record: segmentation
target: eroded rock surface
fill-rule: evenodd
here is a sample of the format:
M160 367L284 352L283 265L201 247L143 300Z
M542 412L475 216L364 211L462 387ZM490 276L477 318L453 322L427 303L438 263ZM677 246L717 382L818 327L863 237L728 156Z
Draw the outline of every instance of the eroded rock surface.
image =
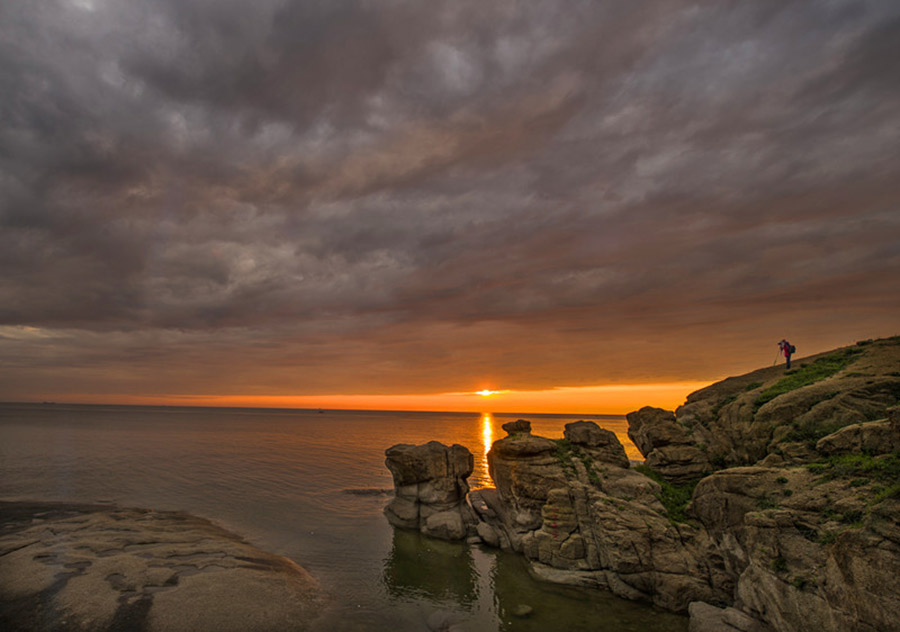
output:
M206 520L183 513L44 503L0 503L0 628L10 630L114 631L139 630L166 632L189 631L306 630L318 614L323 601L317 582L303 569L286 558L266 553Z
M694 442L684 427L677 423L674 412L652 407L646 407L627 415L629 426L628 435L645 457L645 464L653 469L666 479L676 483L684 483L698 478L711 470L711 465L706 455Z
M630 462L626 455L624 447L612 431L600 428L595 422L581 421L566 424L564 431L564 438L574 445L578 446L595 461L605 462L625 468L629 467Z
M599 428L594 422L578 422L566 425L565 442L516 433L495 442L488 456L491 475L498 489L475 491L472 504L492 538L524 554L533 564L536 574L552 581L605 588L626 598L647 600L676 611L684 611L691 600L720 598L711 586L710 573L714 572L702 553L710 543L694 526L672 524L657 496L661 485L630 468L623 447L612 432Z
M429 536L450 540L457 540L475 534L475 517L465 498L469 488L467 480L474 468L474 458L470 451L461 445L446 446L436 441L421 445L397 444L386 451L386 466L391 471L394 482L395 496L385 509L385 514L391 524L398 527L416 529Z

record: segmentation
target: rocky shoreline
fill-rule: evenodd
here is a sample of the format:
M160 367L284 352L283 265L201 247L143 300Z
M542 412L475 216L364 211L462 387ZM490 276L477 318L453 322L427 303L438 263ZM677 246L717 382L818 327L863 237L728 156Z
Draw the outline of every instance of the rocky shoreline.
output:
M0 502L0 629L21 631L42 630L67 631L233 631L307 630L324 603L317 583L306 571L288 559L255 548L237 536L204 519L180 512L165 512L98 505L34 502Z
M849 632L900 632L900 376L900 338L870 341L801 360L792 372L776 366L722 381L691 395L676 412L646 407L628 415L629 435L647 460L633 468L616 436L591 422L568 423L561 441L532 435L527 420L503 424L508 436L495 442L487 458L495 488L468 491L474 458L463 445L398 445L386 450L386 464L395 479L395 495L384 511L391 524L443 539L462 539L523 553L536 576L549 581L600 587L626 598L651 602L671 611L690 613L692 632Z

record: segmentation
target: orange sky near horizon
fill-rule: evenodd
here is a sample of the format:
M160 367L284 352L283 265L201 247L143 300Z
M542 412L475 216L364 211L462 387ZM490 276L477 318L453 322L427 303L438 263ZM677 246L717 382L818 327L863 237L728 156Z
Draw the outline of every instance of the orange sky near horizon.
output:
M163 395L159 396L129 395L108 396L77 394L61 394L51 399L56 401L70 403L238 407L347 409L352 410L393 410L458 412L596 414L624 414L647 405L673 409L682 404L689 393L707 386L711 382L686 382L565 387L532 391L495 390L489 395L481 395L479 391L424 394L368 395L360 394L300 396L280 395Z

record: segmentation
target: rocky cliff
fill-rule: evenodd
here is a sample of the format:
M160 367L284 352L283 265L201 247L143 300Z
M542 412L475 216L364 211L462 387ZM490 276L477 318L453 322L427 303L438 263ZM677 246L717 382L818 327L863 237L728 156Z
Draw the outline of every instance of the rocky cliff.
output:
M527 420L504 425L509 436L495 442L489 455L490 473L497 488L463 492L448 511L457 512L464 527L435 536L464 538L518 551L528 558L535 574L547 580L603 587L625 598L647 600L673 611L689 611L694 632L738 630L900 632L900 416L900 337L873 341L799 360L794 371L775 366L725 380L690 395L676 411L646 408L628 415L629 435L647 460L632 468L615 436L587 421L567 425L563 440L532 436ZM427 533L432 529L420 520L413 526ZM392 467L396 482L409 478Z

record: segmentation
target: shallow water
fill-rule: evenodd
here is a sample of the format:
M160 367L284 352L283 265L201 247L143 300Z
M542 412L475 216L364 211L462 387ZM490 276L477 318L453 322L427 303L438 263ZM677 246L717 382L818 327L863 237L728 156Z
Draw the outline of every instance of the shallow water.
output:
M490 485L485 456L492 441L506 435L499 426L517 416L483 414L185 408L0 404L0 498L112 503L190 512L210 519L242 535L257 546L291 558L311 572L331 596L329 607L315 629L320 632L365 630L420 631L440 623L457 622L469 632L563 630L675 632L687 629L686 619L613 597L605 592L560 587L532 580L519 556L482 547L436 541L390 527L381 513L393 481L384 465L384 449L397 443L423 443L430 440L466 445L476 457L471 486ZM565 424L584 417L616 432L634 459L639 455L627 439L622 417L530 416L535 434L560 438ZM512 614L521 603L534 609L526 618Z

